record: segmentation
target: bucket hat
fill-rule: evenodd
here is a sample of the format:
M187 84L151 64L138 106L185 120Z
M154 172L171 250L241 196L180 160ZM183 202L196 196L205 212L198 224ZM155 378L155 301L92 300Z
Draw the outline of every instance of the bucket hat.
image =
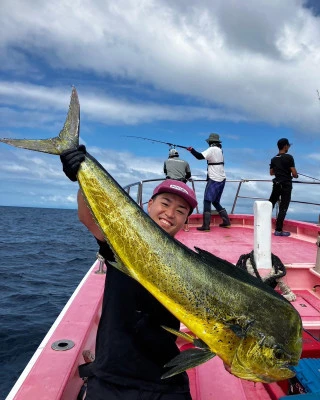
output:
M206 141L208 144L216 142L219 143L221 143L219 135L220 134L212 133L210 134L208 139L206 139Z

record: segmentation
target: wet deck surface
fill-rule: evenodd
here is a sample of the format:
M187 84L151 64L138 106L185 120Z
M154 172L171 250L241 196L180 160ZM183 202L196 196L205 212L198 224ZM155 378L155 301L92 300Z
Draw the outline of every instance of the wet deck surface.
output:
M192 249L196 246L212 253L219 257L228 260L235 265L241 255L250 253L253 249L254 241L254 232L253 227L233 226L229 229L221 228L215 226L211 228L210 232L202 232L197 230L195 226L190 226L190 231L185 233L182 229L175 237L187 246ZM273 254L279 257L284 264L309 263L315 263L317 250L316 241L306 241L297 234L293 234L289 237L276 237L272 235L271 250Z

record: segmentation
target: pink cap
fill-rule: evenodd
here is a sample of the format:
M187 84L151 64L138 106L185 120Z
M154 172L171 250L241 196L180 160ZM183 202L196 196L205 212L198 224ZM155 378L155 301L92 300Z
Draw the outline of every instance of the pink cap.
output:
M167 179L160 184L155 188L153 192L153 196L154 196L161 193L172 193L177 195L181 197L188 203L190 207L192 212L197 205L198 204L194 191L184 183L180 181L169 179Z

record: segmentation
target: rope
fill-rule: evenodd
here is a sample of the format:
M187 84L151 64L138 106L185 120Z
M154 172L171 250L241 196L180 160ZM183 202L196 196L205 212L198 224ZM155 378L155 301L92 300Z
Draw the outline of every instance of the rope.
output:
M287 284L283 282L281 278L286 275L286 269L280 258L275 255L271 253L272 268L268 275L262 278L259 273L254 259L254 251L252 250L249 254L245 254L241 255L237 263L236 262L236 267L240 268L248 272L256 278L270 286L274 289L278 285L279 288L283 296L289 301L295 301L296 297Z

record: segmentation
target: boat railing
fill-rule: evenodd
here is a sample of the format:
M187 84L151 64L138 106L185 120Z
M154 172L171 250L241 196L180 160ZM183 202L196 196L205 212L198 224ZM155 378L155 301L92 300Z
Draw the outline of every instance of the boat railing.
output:
M236 181L238 180L228 181L227 179L227 182L231 182L236 183L238 182L238 186L233 203L231 211L231 214L235 214L234 213L238 199L242 199L261 200L268 200L268 198L263 198L251 196L244 196L240 195L240 191L243 183L244 184L250 182L263 182L272 183L272 180L250 179L243 179ZM291 199L291 203L312 205L319 206L320 206L320 203L308 202L297 200ZM293 181L294 185L298 184L315 185L320 185L320 182L316 182Z
M258 184L265 183L272 184L272 179L240 179L238 180L227 180L225 185L231 185L229 184L237 185L232 205L230 214L234 214L239 200L241 199L260 200L268 200L268 198L260 197L255 196L250 194L248 195L242 194L245 186L246 186L258 183ZM143 199L144 188L147 183L156 182L160 182L164 179L148 179L135 182L124 187L124 188L130 196L133 188L136 190L136 197L135 201L143 208L147 201L145 203ZM190 179L188 182L192 187L196 194L198 199L200 195L200 182L202 185L207 181L204 179ZM292 198L290 203L302 204L311 206L320 206L320 203L308 201L303 201ZM295 185L320 185L320 182L308 181L298 181L294 180L293 183ZM195 212L199 213L199 208L197 207ZM203 188L202 190L202 196L203 194Z
M147 202L143 202L143 188L146 183L155 182L161 182L165 179L148 179L146 180L138 181L131 184L125 186L124 189L130 196L131 192L130 194L132 188L137 188L136 198L135 201L143 208L145 203ZM195 183L196 182L205 182L205 180L197 180L191 179L187 182L191 183L192 188L195 193L197 194ZM199 213L199 209L197 205L196 209L197 213Z

